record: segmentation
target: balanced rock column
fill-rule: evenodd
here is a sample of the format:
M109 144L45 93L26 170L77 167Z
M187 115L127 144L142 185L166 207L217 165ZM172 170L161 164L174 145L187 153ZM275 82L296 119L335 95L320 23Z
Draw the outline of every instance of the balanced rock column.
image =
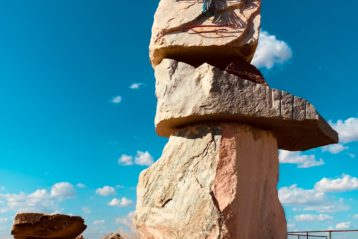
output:
M141 173L137 190L137 205L134 220L140 239L287 239L286 219L278 197L277 188L279 163L278 158L278 149L299 151L335 143L339 140L337 134L308 101L284 91L270 88L259 71L250 62L257 47L260 25L260 0L161 0L155 16L150 47L150 59L155 70L156 84L156 95L158 100L155 124L157 135L170 138L160 159L149 168Z
M269 131L261 130L247 125L231 123L224 123L220 124L205 124L193 126L189 126L177 131L175 135L171 136L161 158L150 168L141 174L137 190L138 196L136 219L137 228L141 238L159 239L176 238L207 239L228 238L265 238L282 239L286 237L286 223L284 213L277 196L278 162L277 142L275 136Z

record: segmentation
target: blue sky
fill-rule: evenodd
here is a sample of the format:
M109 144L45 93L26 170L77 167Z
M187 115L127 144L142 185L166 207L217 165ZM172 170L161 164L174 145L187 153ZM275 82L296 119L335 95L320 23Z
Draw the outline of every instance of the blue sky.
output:
M158 1L121 1L117 0L97 1L90 0L12 1L0 1L0 224L0 238L8 238L12 219L17 210L59 212L82 215L87 221L87 238L97 238L104 233L114 231L120 228L128 230L128 216L135 208L135 188L139 173L153 161L158 159L167 140L156 136L153 123L156 105L153 70L149 63L148 50L152 20ZM254 62L261 69L270 85L302 97L313 103L322 115L338 129L341 137L341 144L333 147L294 153L281 152L279 192L287 214L290 230L340 228L358 228L358 129L357 88L358 30L355 17L358 1L294 1L275 0L262 2L262 32L259 50Z

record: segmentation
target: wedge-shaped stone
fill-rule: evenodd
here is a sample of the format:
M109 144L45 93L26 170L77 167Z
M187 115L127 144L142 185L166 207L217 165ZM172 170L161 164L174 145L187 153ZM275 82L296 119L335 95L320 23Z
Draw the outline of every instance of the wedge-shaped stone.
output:
M163 58L171 58L184 61L184 59L196 60L201 61L206 58L218 58L234 56L242 56L246 61L250 62L253 56L257 46L260 26L260 0L247 1L241 0L212 0L211 9L205 13L202 12L203 1L193 0L161 0L156 13L152 30L152 36L150 46L150 57L151 61L154 66L160 63Z
M338 135L320 115L310 103L303 99L292 95L286 92L278 90L240 78L222 71L208 64L204 64L196 68L184 63L166 59L155 68L156 82L156 93L158 100L157 111L155 120L156 130L159 135L168 137L179 128L191 124L212 121L230 121L246 123L264 129L271 130L277 137L279 148L289 150L304 150L338 142Z

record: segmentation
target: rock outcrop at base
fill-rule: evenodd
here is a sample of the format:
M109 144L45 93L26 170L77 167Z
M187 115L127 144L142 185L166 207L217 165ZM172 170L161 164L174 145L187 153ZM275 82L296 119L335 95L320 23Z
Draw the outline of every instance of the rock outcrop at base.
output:
M184 128L171 137L163 152L162 157L148 169L141 173L137 190L137 205L135 219L136 226L141 239L235 239L270 239L286 239L286 222L283 210L278 198L276 186L278 178L278 155L276 138L271 132L240 124L223 123L221 124L205 124Z
M103 239L125 239L118 233L112 233L110 234L105 236Z
M15 239L74 239L83 233L87 226L84 224L84 220L78 216L71 216L59 214L48 215L39 213L20 213L16 215L13 225L11 233Z

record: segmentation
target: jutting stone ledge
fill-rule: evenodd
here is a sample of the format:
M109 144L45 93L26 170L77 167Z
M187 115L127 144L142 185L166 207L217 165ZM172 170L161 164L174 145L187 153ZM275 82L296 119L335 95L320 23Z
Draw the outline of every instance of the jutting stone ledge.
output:
M292 151L305 150L338 142L338 135L309 102L284 91L275 89L243 79L220 70L206 63L196 68L188 64L165 58L155 69L156 83L156 93L158 100L157 111L155 120L156 130L159 135L169 137L179 128L188 125L206 122L237 122L249 124L260 128L272 131L276 136L279 148Z

